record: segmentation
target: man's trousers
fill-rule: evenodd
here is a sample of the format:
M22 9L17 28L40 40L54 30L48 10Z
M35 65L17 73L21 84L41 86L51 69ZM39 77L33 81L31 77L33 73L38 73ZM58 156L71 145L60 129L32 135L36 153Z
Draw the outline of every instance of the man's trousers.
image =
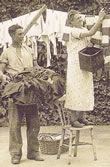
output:
M40 123L38 114L37 107L36 105L24 106L19 106L13 103L13 100L10 98L8 102L9 107L8 105L9 110L8 115L9 113L9 149L11 156L17 156L21 158L22 154L22 138L21 131L22 119L24 115L25 114L27 129L27 153L28 155L35 154L39 152L39 148L38 135L40 128Z

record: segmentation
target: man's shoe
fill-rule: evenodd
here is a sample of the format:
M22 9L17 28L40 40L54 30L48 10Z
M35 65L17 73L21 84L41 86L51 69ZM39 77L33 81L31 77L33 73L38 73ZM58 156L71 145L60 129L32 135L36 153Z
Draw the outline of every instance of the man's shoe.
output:
M81 128L83 127L83 123L82 125L79 121L71 121L71 125L72 127Z
M31 160L42 161L44 161L44 159L39 156L41 155L27 155L27 158Z
M20 158L12 157L11 162L13 164L19 164L20 162Z
M79 122L84 124L85 125L92 125L94 124L86 119L80 119Z

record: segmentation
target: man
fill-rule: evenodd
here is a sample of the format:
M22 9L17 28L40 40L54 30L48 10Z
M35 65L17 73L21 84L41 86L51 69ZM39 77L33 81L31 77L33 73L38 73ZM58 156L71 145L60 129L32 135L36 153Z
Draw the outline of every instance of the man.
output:
M21 127L21 121L23 117L24 112L26 117L27 131L27 158L29 159L33 159L37 161L43 161L44 159L40 157L39 150L38 134L40 129L40 125L39 118L36 106L35 105L24 108L23 106L19 108L15 103L14 105L13 99L9 99L9 129L10 127L9 134L9 149L11 156L11 162L14 164L19 164L21 159L22 153L22 146ZM23 44L24 34L23 32L23 28L17 24L10 27L9 28L9 33L12 39L12 45L3 52L0 58L0 78L3 82L7 80L7 75L6 77L5 72L9 74L9 76L12 76L18 73L18 72L22 72L25 68L28 68L33 67L33 55L34 57L32 50L27 46Z

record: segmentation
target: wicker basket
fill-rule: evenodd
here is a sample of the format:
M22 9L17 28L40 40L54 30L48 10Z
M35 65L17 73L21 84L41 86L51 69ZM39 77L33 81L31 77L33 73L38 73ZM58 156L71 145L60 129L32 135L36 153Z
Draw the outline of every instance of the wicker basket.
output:
M89 47L85 48L80 51L79 52L79 58L80 68L83 70L95 73L97 70L104 67L104 63L103 50L99 48L93 47Z
M43 154L53 155L58 153L58 150L61 137L61 134L55 133L40 133L39 136L39 140L41 152ZM66 135L65 140L64 138L64 143L68 145L69 143L69 135ZM61 152L63 153L68 151L68 146L62 146L62 150Z

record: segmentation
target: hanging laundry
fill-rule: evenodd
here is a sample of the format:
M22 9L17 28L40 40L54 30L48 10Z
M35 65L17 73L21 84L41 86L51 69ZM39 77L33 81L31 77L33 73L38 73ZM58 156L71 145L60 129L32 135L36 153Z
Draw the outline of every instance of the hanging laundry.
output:
M51 66L51 56L50 45L50 41L48 35L42 35L40 40L45 42L46 43L47 51L47 67Z
M110 15L106 15L102 23L102 46L107 47L109 46L110 32Z
M39 39L44 35L47 35L49 40L52 42L54 50L54 55L57 55L56 38L61 42L61 40L64 45L64 43L62 40L63 34L65 31L65 25L67 17L67 12L64 12L48 9L46 11L46 18L45 23L43 17L44 16L40 16L36 23L35 23L26 35L29 37L37 37L39 41ZM11 43L11 39L9 35L8 30L9 26L13 25L14 24L19 24L25 28L31 21L38 11L39 10L32 12L22 16L17 17L11 20L6 21L2 23L0 23L0 39L3 43L5 47L4 46L4 50L6 48L6 44L10 45ZM102 45L103 47L105 46L109 46L109 37L110 31L109 33L110 21L110 17L108 14L103 21L102 24L101 29L98 30L94 36L92 36L91 40L94 44L98 46ZM98 16L90 16L82 15L82 16L85 20L87 28L89 29L91 28L98 18ZM48 42L48 55L51 55L49 49L50 46ZM49 56L50 58L52 57L50 56ZM33 39L34 41L34 38Z

